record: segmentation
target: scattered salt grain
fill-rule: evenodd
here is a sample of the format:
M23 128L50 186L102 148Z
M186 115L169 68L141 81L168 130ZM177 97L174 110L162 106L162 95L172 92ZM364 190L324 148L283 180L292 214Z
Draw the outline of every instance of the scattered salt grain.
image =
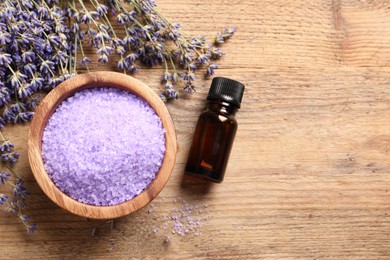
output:
M63 101L48 121L43 135L42 154L47 172L59 189L74 199L87 204L100 206L115 205L131 199L143 191L153 180L161 165L165 152L165 142L164 131L161 121L149 104L142 99L126 91L108 87L106 88L95 88L82 91Z
M171 239L171 237L167 235L166 234L164 241L165 243L169 243Z
M110 221L105 221L107 222L105 223L110 225L110 229L113 230L114 228L114 224L115 226L114 220L108 220Z
M114 248L115 250L116 246L115 239L109 239L108 242L109 240L110 248L108 250L110 253Z
M91 237L94 237L96 233L96 228L93 228L91 232Z
M163 215L161 219L161 225L153 227L153 233L165 233L165 235L171 234L178 235L183 237L188 234L192 234L195 236L201 236L201 231L202 221L208 221L209 216L204 214L209 213L203 210L191 210L193 209L197 209L201 207L198 201L190 203L180 198L175 198L173 201L174 207L170 211L168 215ZM154 206L150 205L148 208L148 213L151 214L153 213L158 214L155 210ZM207 204L202 206L207 208ZM181 207L178 206L181 204Z
M152 204L151 203L148 209L148 213L150 214L153 213L154 209L154 205Z

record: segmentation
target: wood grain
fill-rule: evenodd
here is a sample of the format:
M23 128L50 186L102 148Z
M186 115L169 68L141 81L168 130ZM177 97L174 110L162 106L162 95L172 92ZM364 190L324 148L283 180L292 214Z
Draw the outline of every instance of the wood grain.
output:
M0 217L1 258L41 257L105 259L109 258L222 259L390 259L390 65L390 2L386 0L294 0L225 0L213 1L157 0L160 10L170 19L180 21L184 29L193 34L206 34L210 36L227 25L236 25L237 33L223 48L227 54L219 63L218 76L226 76L243 82L246 86L242 107L237 115L239 127L224 182L218 185L196 183L183 185L183 170L198 114L203 110L210 81L198 74L196 94L168 104L168 108L174 120L178 136L178 153L174 171L166 187L154 201L156 214L149 214L145 208L117 221L113 231L105 223L89 221L65 212L49 200L38 187L31 173L27 159L27 137L28 125L7 127L4 133L15 142L22 155L16 169L26 177L32 195L29 213L40 229L36 235L28 237L18 221L11 217ZM171 235L171 240L167 242L161 233L154 233L153 229L175 205L173 199L179 196L189 201L198 200L209 205L210 219L203 223L201 237ZM158 68L142 70L135 76L157 91L161 88L159 81L162 71ZM92 227L97 227L98 232L91 238ZM104 70L111 67L95 66L94 70Z

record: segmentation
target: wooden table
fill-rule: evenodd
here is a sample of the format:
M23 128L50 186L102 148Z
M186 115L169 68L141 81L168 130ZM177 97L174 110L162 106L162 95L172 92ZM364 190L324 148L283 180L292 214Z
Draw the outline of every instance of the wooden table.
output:
M206 34L211 37L227 25L237 26L237 34L223 47L227 54L219 63L218 76L227 76L243 82L247 87L241 109L238 114L239 128L224 183L214 185L183 183L183 171L197 117L204 107L210 81L199 76L195 95L167 104L176 124L178 139L178 155L174 171L165 189L153 202L153 212L145 208L132 215L116 220L112 231L110 223L86 220L66 212L50 201L43 193L34 180L27 159L27 134L29 125L19 126L7 126L4 134L14 141L21 157L16 169L25 176L32 195L29 201L29 213L39 229L35 235L28 236L19 221L13 217L0 217L0 258L88 258L92 259L141 258L189 259L193 258L290 259L390 259L390 11L390 2L386 0L361 1L357 0L294 0L256 0L214 1L158 0L159 10L171 19L181 21L183 28L192 34ZM175 206L174 199L207 206L209 219L201 222L201 236L169 234L155 230ZM161 69L143 69L135 76L158 91ZM95 70L111 68L99 66Z

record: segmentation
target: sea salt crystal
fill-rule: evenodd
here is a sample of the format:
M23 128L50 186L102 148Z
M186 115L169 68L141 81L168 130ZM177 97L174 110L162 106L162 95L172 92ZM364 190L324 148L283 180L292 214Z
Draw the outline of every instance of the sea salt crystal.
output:
M159 232L167 234L172 234L184 237L189 234L193 234L195 236L201 236L201 231L202 221L204 222L208 220L209 216L203 214L209 214L204 210L192 210L207 207L207 204L201 206L199 201L197 200L194 202L188 202L180 198L174 198L171 204L175 205L171 209L169 214L162 215L159 221L161 224L157 226L154 226L153 231L155 233ZM148 212L150 214L158 214L155 209L153 205L149 205ZM182 207L178 207L180 202Z
M152 182L160 168L165 152L165 132L160 119L150 105L142 99L126 91L114 88L105 87L84 90L63 101L50 118L44 131L42 145L42 153L46 170L51 178L60 190L74 199L87 204L101 206L116 205L131 199L139 194Z

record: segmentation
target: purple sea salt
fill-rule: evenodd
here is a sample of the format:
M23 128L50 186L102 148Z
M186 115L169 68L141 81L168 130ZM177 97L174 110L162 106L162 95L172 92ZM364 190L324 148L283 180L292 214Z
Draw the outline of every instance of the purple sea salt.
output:
M160 119L152 108L142 99L126 91L107 87L89 89L79 92L62 102L50 118L44 131L42 145L42 154L46 170L51 178L60 190L72 198L80 202L92 205L102 206L115 205L131 199L143 191L155 177L160 168L165 152L165 132Z
M204 222L208 220L208 211L202 210L195 210L201 207L198 200L190 203L183 199L179 198L176 198L172 201L175 206L170 210L169 214L164 214L159 221L160 225L153 227L153 233L165 233L165 235L172 234L184 237L184 236L192 234L194 236L201 236L201 231L202 221ZM159 214L155 210L154 205L149 205L148 214ZM207 208L208 206L206 203L203 207ZM178 206L180 202L181 206Z

